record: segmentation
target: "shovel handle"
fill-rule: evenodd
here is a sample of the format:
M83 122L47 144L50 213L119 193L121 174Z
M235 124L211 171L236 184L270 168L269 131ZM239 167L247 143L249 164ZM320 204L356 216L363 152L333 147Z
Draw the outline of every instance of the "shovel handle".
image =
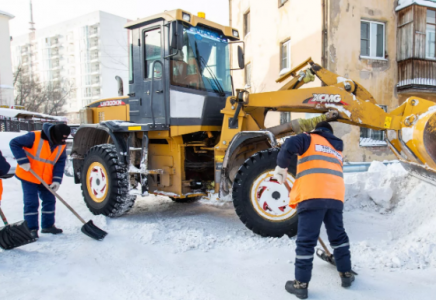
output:
M8 224L8 222L5 215L4 214L0 206L0 215L5 226L9 225Z
M50 192L66 206L83 224L86 224L85 220L64 200L54 191L50 188L48 184L37 174L31 169L29 170L31 173L31 174L37 178Z
M318 240L323 248L325 252L328 256L332 256L332 255L323 241L319 236Z

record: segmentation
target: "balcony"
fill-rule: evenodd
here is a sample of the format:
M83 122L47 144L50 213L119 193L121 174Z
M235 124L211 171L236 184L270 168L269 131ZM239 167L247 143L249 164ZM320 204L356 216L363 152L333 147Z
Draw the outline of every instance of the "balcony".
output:
M434 40L434 32L427 29L432 27L434 10L418 5L413 5L398 11L397 49L398 71L398 78L397 91L401 98L409 97L413 95L426 98L436 92L436 62Z

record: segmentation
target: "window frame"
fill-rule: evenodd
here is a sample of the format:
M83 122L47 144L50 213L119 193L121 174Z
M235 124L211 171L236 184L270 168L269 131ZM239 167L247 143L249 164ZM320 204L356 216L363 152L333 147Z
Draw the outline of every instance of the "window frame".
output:
M129 29L128 38L128 42L129 60L129 84L133 84L134 82L134 53L133 48L134 50L133 39L133 29Z
M147 44L146 37L147 33L153 31L159 31L160 37L160 58L161 62L164 55L163 54L164 43L163 40L162 27L159 25L157 25L152 27L146 28L142 31L142 38L141 36L142 42L142 56L143 72L142 76L144 81L151 80L152 76L148 77L148 68L147 61L146 48ZM155 75L155 79L160 79L163 77L156 77Z
M243 21L244 37L246 37L251 31L251 12L252 11L248 10L243 14ZM247 16L249 16L249 19L247 23L247 20ZM248 27L248 29L246 28ZM248 26L247 25L248 23Z
M428 25L432 25L436 27L436 23L436 19L435 22L435 23L429 23L427 19L427 15L429 10L432 11L434 11L436 15L436 9L427 8L426 17L426 46L425 55L426 59L432 60L436 60L436 42L435 45L435 56L433 57L428 56L427 49L427 37L428 33L427 28ZM436 28L435 27L435 32L436 30Z
M288 38L280 43L280 70L279 74L280 76L290 71L291 69L291 38ZM283 56L283 46L286 44L288 44L288 54L287 52L288 67L284 67L282 66Z
M388 146L386 142L386 132L383 130L375 130L361 127L360 130L359 143L359 147L386 147ZM377 140L373 139L373 140L381 142L383 142L383 144L375 145L362 145L361 142L362 134L362 130L366 130L367 133L371 130L372 131L377 132L381 132L382 134L382 140ZM386 105L376 105L381 108L386 112L387 112L388 106ZM372 139L371 135L369 134L366 134L368 135L364 138L368 138Z
M386 23L384 22L376 21L365 19L361 19L360 24L364 23L362 22L369 23L369 30L370 30L368 43L369 41L369 52L370 52L368 56L364 55L363 56L360 48L360 59L361 58L365 59L380 60L387 60L386 57L387 48L386 39L387 34L386 33ZM371 56L371 28L371 24L378 24L383 26L383 57L375 57ZM362 35L360 35L360 46L361 48L362 42Z
M284 0L282 3L282 0L278 0L278 6L279 8L285 5L288 1L289 0Z

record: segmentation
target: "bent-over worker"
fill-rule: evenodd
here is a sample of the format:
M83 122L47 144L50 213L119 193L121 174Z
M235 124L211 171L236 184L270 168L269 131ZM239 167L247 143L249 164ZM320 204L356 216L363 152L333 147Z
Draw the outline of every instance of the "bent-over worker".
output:
M306 299L308 295L308 286L311 279L315 247L319 236L322 223L324 222L330 244L334 250L334 256L343 287L349 287L354 280L354 276L351 272L351 261L349 241L343 225L343 211L345 191L343 176L343 141L332 134L333 130L328 122L321 122L316 127L314 131L297 135L286 140L278 155L274 176L281 185L286 180L287 170L293 155L298 154L298 161L296 178L290 194L290 206L297 209L298 217L298 230L296 244L295 280L286 282L285 288L290 293L301 299Z
M55 196L35 177L28 171L31 169L45 181L53 191L57 191L62 181L66 158L65 144L67 138L70 133L70 128L65 124L59 124L55 125L48 123L44 123L42 131L34 131L15 138L11 140L10 145L13 154L17 161L16 177L21 180L24 199L24 216L33 237L38 238L39 223L38 219L39 197L42 201L41 233L61 234L63 231L55 226Z

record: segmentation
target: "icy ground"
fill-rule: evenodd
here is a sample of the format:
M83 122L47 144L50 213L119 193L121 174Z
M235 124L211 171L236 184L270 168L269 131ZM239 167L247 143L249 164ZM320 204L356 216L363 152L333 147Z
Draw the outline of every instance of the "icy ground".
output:
M251 300L264 299L296 299L284 290L285 281L293 278L295 240L284 237L280 239L264 239L253 234L239 221L230 203L208 205L208 200L187 204L177 204L165 197L151 197L139 199L127 215L114 219L92 215L83 202L79 185L74 184L72 178L66 177L59 193L87 219L93 219L98 226L110 233L102 242L95 241L80 233L81 224L61 203L57 204L57 225L65 230L61 236L44 235L35 243L8 251L0 250L0 299L84 300L89 299L160 299L164 300L225 299ZM436 188L411 177L398 165L386 167L380 163L373 163L367 173L346 174L347 192L345 225L351 240L353 264L359 275L354 285L347 290L340 287L338 274L333 267L315 258L313 276L309 292L310 299L436 299L436 207L435 202ZM22 220L22 195L20 182L13 178L4 181L3 209L11 222Z

